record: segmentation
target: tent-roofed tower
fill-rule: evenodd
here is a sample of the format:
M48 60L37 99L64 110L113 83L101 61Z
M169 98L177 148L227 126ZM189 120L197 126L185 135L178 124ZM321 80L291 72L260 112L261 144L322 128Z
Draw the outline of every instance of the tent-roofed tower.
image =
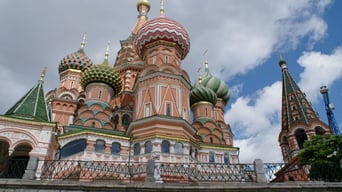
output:
M5 113L6 116L10 116L22 119L37 121L50 122L50 116L45 100L44 92L43 87L44 79L46 71L46 67L44 69L39 80L37 84L33 87L16 103Z
M279 134L278 140L280 144L283 157L284 161L288 162L294 157L295 157L298 151L303 148L304 141L310 138L315 135L330 134L330 130L328 125L320 120L318 116L307 99L305 93L303 93L291 75L287 67L285 60L281 58L279 62L282 72L282 98L281 121L281 130Z

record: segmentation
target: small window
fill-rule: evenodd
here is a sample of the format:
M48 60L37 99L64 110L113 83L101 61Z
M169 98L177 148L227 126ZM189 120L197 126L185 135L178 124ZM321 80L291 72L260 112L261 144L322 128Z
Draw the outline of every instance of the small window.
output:
M111 154L115 155L119 155L121 150L121 144L117 142L114 142L112 143Z
M70 88L72 89L74 85L74 81L71 81Z
M213 139L214 138L210 137L210 143L213 143Z
M102 95L102 91L100 89L99 92L98 99L101 99Z
M144 145L145 149L145 154L153 152L152 151L152 145L151 141L147 141L147 143L146 141Z
M215 153L212 151L210 151L209 154L209 163L215 163Z
M141 148L139 143L135 143L137 144L134 144L134 155L140 155Z
M165 62L164 60L165 64L167 64L169 63L169 56L167 55L165 55Z
M105 149L105 141L103 140L96 140L95 151L100 153L104 153Z
M226 152L224 154L224 164L230 164L229 154L230 153Z
M164 153L170 153L170 143L168 141L164 140L163 139L161 146L162 147L161 152Z
M183 154L183 144L179 142L176 142L175 145L175 153L178 154Z
M172 104L168 103L166 105L166 114L167 116L171 116L171 105Z

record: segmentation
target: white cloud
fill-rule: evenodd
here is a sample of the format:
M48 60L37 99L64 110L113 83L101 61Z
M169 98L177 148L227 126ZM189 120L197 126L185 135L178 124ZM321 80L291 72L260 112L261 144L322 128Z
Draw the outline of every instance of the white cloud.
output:
M231 125L235 138L234 146L240 147L240 158L241 162L251 162L256 158L262 159L266 162L280 161L281 157L280 150L277 139L280 130L279 119L281 103L281 88L282 84L278 81L269 86L265 87L252 96L240 97L231 105L231 109L225 114L226 121Z
M336 81L342 77L342 47L337 47L330 55L319 52L311 51L313 52L304 52L302 56L298 59L298 63L303 67L304 67L304 71L300 75L300 80L299 85L306 94L310 102L317 102L319 98L321 98L319 90L319 85L326 85L330 86Z

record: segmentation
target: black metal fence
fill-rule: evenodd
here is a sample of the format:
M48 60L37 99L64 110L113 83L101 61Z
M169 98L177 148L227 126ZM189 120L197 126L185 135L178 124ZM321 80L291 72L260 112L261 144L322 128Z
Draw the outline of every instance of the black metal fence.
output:
M147 175L149 165L147 163L107 161L88 161L66 160L47 160L37 162L39 166L37 166L37 172L41 180L77 180L82 181L107 180L123 182L144 182ZM154 175L160 177L165 182L178 182L180 181L189 183L196 182L256 182L255 164L234 164L204 163L179 163L157 162L152 165L152 171ZM18 160L12 160L6 164L6 168L0 169L0 177L5 178L22 178L26 168L27 160ZM276 177L273 175L285 165L282 163L264 163L264 171L267 182L271 181Z

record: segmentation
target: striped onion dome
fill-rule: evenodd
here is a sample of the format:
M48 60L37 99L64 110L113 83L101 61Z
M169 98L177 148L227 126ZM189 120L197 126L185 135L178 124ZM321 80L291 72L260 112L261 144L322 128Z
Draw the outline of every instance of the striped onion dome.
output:
M181 59L184 59L188 53L190 48L190 39L188 34L184 27L177 22L163 16L159 17L146 22L139 30L136 35L134 40L134 44L140 57L142 57L144 53L146 47L149 45L153 46L153 42L154 43L158 41L163 41L171 45L175 45L181 56Z
M204 102L209 102L215 105L217 101L217 97L215 92L208 88L204 86L199 82L196 86L195 85L191 91L190 96L190 104L191 106L196 103L206 101Z
M85 53L83 49L81 48L76 52L66 55L61 61L58 68L59 72L60 73L68 69L75 69L83 71L90 66L94 64L93 63L90 59Z
M85 70L82 74L81 77L81 84L84 90L88 84L95 82L101 82L106 84L111 87L114 91L114 94L120 93L122 85L122 81L120 75L110 66L106 63L102 63L104 64L93 65Z

